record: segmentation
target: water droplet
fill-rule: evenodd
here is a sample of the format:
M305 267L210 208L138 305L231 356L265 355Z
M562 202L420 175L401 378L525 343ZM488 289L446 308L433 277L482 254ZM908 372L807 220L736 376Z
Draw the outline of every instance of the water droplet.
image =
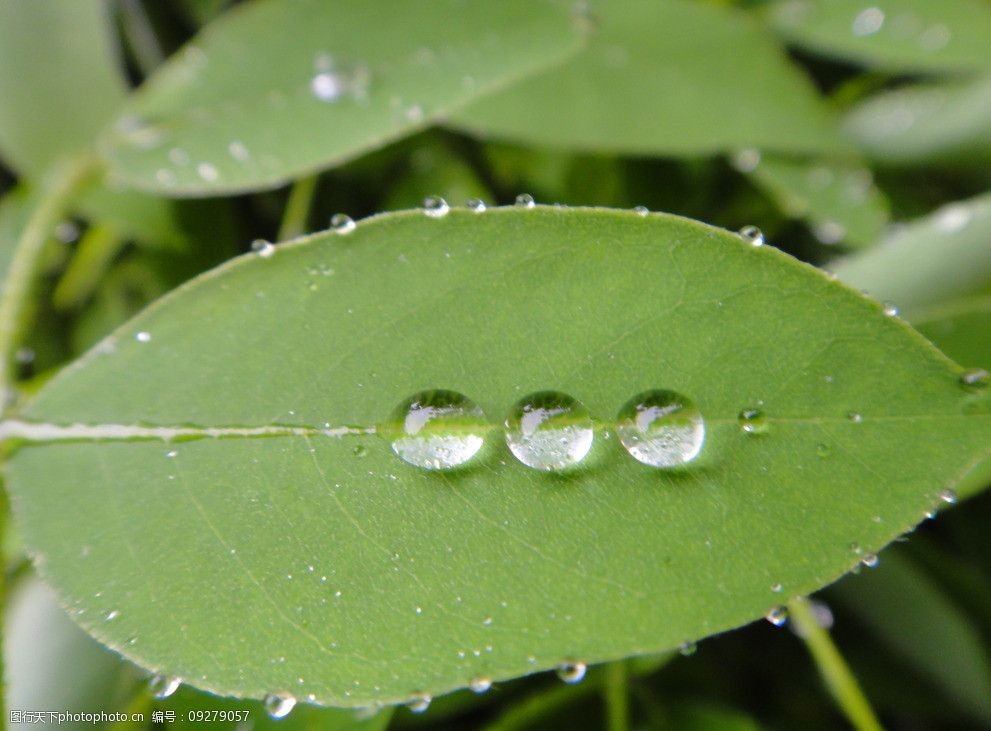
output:
M960 384L969 389L979 390L987 386L990 378L987 370L980 368L974 368L964 371L960 376Z
M636 206L633 210L633 212L642 217L648 216L650 211L646 206Z
M310 88L312 92L320 101L327 102L334 102L343 94L346 88L346 84L341 76L332 72L327 71L316 74L311 80Z
M138 342L145 343L150 342L152 338L151 333L146 331L141 331L135 334L135 338Z
M54 234L57 240L63 243L71 243L77 240L80 234L80 228L74 221L62 221L56 226Z
M266 713L273 719L281 719L286 717L293 709L297 702L295 697L286 693L270 693L265 696L263 700L263 707Z
M486 428L484 413L474 402L458 392L446 390L432 390L417 393L404 401L394 410L389 423L382 427L381 433L391 439L394 452L406 462L430 470L452 469L466 463L481 449Z
M685 656L690 656L695 654L697 650L697 645L695 642L687 641L680 644L678 650L680 655Z
M527 395L516 403L505 421L505 439L510 450L523 464L536 469L548 471L563 470L578 463L589 453L593 440L593 423L588 409L579 401L566 394L554 391L543 391Z
M153 698L161 700L170 697L177 691L181 684L181 679L177 677L158 674L149 679L148 688Z
M368 452L367 448L363 445L356 445L352 450L352 452L355 456L362 457L366 456Z
M636 395L621 408L617 417L616 433L623 447L638 461L651 466L665 468L678 467L694 459L701 451L705 434L704 420L698 409L692 401L674 391L662 390L651 390Z
M879 559L877 555L873 553L868 553L863 555L861 559L861 564L866 567L873 568L877 566L879 562Z
M468 199L467 206L472 212L478 213L483 213L486 209L486 205L484 201L480 199L476 198Z
M432 699L430 695L422 693L416 693L407 702L407 707L412 713L419 714L424 713L430 706Z
M765 619L773 625L779 627L784 625L787 620L788 614L787 609L783 606L777 606L772 609L765 615Z
M474 692L479 694L487 692L492 686L492 679L485 676L479 676L471 680L468 687Z
M831 447L827 444L823 443L819 443L816 447L816 452L817 456L823 458L828 457L831 453Z
M515 200L515 206L529 209L535 207L536 203L532 195L525 193L518 195Z
M177 179L174 172L163 168L156 171L156 180L161 184L168 187L176 185Z
M945 503L950 504L955 504L958 498L956 492L952 489L945 489L939 493L939 499Z
M257 239L251 242L251 250L260 257L264 258L268 258L275 254L275 245L267 240Z
M853 423L862 423L864 417L858 412L852 411L847 414L848 420Z
M770 586L770 590L774 593L783 593L783 587L781 583L775 583Z
M173 458L177 456L178 452L175 450L171 450L167 452L166 453L165 457L169 458Z
M749 148L738 151L732 158L732 165L738 172L745 173L752 172L760 165L761 159L761 154L757 149Z
M184 166L188 164L190 160L188 153L184 149L176 147L169 150L168 157L171 162L177 166Z
M556 671L559 678L566 683L572 684L580 682L586 676L587 667L584 662L573 661L560 664Z
M346 214L340 213L333 215L330 220L330 227L335 233L343 235L348 234L356 229L356 224L354 220Z
M940 23L931 26L922 33L919 39L920 46L927 51L937 51L945 48L948 44L952 36L950 29L944 24Z
M751 434L763 434L768 431L769 425L763 412L758 409L752 408L748 408L741 411L738 415L738 422L742 431Z
M765 245L765 238L763 232L757 227L752 225L742 227L738 232L738 235L753 246L757 247Z
M899 309L894 304L886 301L883 305L883 312L886 316L893 317L897 316L899 313Z
M433 218L441 218L447 215L450 209L448 204L444 198L437 196L430 196L424 200L423 204L424 212L429 216Z
M111 621L117 618L120 614L119 610L111 610L106 614L105 619L107 621Z
M219 177L219 172L215 166L204 161L197 166L197 171L199 175L204 181L211 182L217 180Z
M236 140L230 142L228 146L228 150L231 156L236 160L243 162L249 160L250 154L246 146L242 143Z
M868 7L858 13L854 19L852 25L852 31L855 36L862 37L872 35L878 32L884 24L885 14L880 8L874 7Z

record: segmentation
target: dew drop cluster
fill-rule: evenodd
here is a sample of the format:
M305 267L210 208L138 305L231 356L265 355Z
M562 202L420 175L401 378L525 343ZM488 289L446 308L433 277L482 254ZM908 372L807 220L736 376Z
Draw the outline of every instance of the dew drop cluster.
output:
M393 451L407 463L428 470L448 470L464 466L481 451L492 428L481 408L464 394L449 390L431 390L417 393L401 402L378 431L390 441ZM507 448L518 461L530 468L547 472L565 471L582 463L591 452L596 434L595 422L588 408L573 396L556 391L538 391L523 397L511 407L501 426ZM694 460L702 450L705 434L705 423L700 411L690 399L674 391L656 389L639 393L622 406L616 418L615 431L619 441L628 454L641 463L656 468L675 468Z

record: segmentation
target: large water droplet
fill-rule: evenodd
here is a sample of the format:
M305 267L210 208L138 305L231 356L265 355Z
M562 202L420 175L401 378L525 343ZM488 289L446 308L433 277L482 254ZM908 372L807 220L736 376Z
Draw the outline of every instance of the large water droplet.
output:
M382 427L381 433L391 439L394 452L406 462L430 470L442 470L455 468L469 461L482 447L486 427L484 413L474 402L458 392L446 390L431 390L417 393L404 401L394 410L389 423Z
M572 684L580 682L586 676L587 666L584 662L575 661L563 663L559 665L556 671L559 678L566 683Z
M593 439L593 423L588 409L579 401L566 394L553 391L543 391L530 394L516 403L505 421L505 438L510 451L524 464L533 468L548 471L562 470L579 463L589 452Z
M765 238L763 233L758 227L751 225L742 227L738 232L738 235L747 242L756 247L763 246L765 242Z
M263 706L266 713L273 719L281 719L286 717L293 709L297 702L295 697L286 693L269 693L263 700Z
M738 416L738 422L742 431L749 434L762 434L767 432L769 427L765 414L761 410L754 408L748 408L741 411Z
M486 209L486 205L484 201L480 199L476 198L472 198L467 201L467 207L472 211L476 213L483 213Z
M624 448L638 461L651 466L665 468L678 467L694 459L700 452L704 441L705 429L703 417L693 402L677 392L666 390L651 390L636 395L622 407L617 416L616 433Z
M515 206L529 209L535 207L536 203L532 195L525 193L518 195L515 200Z
M429 216L433 218L439 218L444 217L448 213L450 209L448 204L444 198L437 196L430 196L425 199L423 204L424 212Z
M342 213L337 213L332 216L330 220L330 226L333 231L338 234L343 235L353 232L356 228L356 222L349 216Z
M169 676L159 674L152 677L149 681L148 688L153 698L158 699L165 699L171 696L177 691L181 684L181 679L177 677Z
M650 212L646 206L637 206L633 208L633 212L642 217L648 216Z
M412 696L407 702L407 707L412 713L419 714L424 713L430 706L432 698L429 694L417 693Z
M256 239L251 244L251 250L259 256L263 258L268 258L275 254L275 246L271 242L261 239Z

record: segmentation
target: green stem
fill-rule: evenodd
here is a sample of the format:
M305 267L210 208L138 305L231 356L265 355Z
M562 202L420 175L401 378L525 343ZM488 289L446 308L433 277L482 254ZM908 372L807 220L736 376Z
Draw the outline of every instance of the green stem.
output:
M855 729L859 731L881 731L882 728L852 672L826 630L819 625L806 597L797 597L788 603L789 619L793 622L797 632L804 641L818 668L823 679L840 708Z
M606 707L607 725L608 731L629 731L629 709L628 676L626 664L622 661L617 661L607 665L605 669L605 677L603 692Z
M55 309L61 311L68 311L81 305L90 297L106 271L125 243L125 239L114 226L106 224L91 224L77 246L74 254L52 294L52 303Z
M35 277L41 254L52 230L56 224L65 214L73 198L95 167L91 158L78 158L63 162L55 168L25 226L16 245L0 297L0 396L3 400L0 413L5 413L8 406L8 395L12 387L12 375L11 368L12 356L20 336L25 302Z
M301 178L295 182L290 190L278 236L278 241L283 241L297 237L307 232L307 223L318 179L317 174Z

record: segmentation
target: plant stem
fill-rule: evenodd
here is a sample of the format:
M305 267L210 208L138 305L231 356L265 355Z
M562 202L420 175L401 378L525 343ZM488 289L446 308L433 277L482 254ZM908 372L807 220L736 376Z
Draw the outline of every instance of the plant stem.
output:
M855 677L826 630L818 624L806 597L798 597L788 602L789 618L794 624L797 632L805 643L816 664L823 679L838 705L855 729L859 731L881 731L882 728Z
M94 169L94 161L88 157L67 160L56 166L40 194L39 201L29 217L16 245L0 296L0 398L3 402L0 406L0 413L5 414L9 403L8 399L12 386L11 360L20 336L25 300L33 283L41 254L51 232L59 219L63 217L74 196Z
M317 174L298 179L290 190L283 217L278 234L278 240L282 241L294 238L306 233L309 214L318 179Z
M629 705L627 668L624 661L617 661L607 665L605 669L605 679L603 689L603 696L605 701L608 731L628 731L629 725Z

